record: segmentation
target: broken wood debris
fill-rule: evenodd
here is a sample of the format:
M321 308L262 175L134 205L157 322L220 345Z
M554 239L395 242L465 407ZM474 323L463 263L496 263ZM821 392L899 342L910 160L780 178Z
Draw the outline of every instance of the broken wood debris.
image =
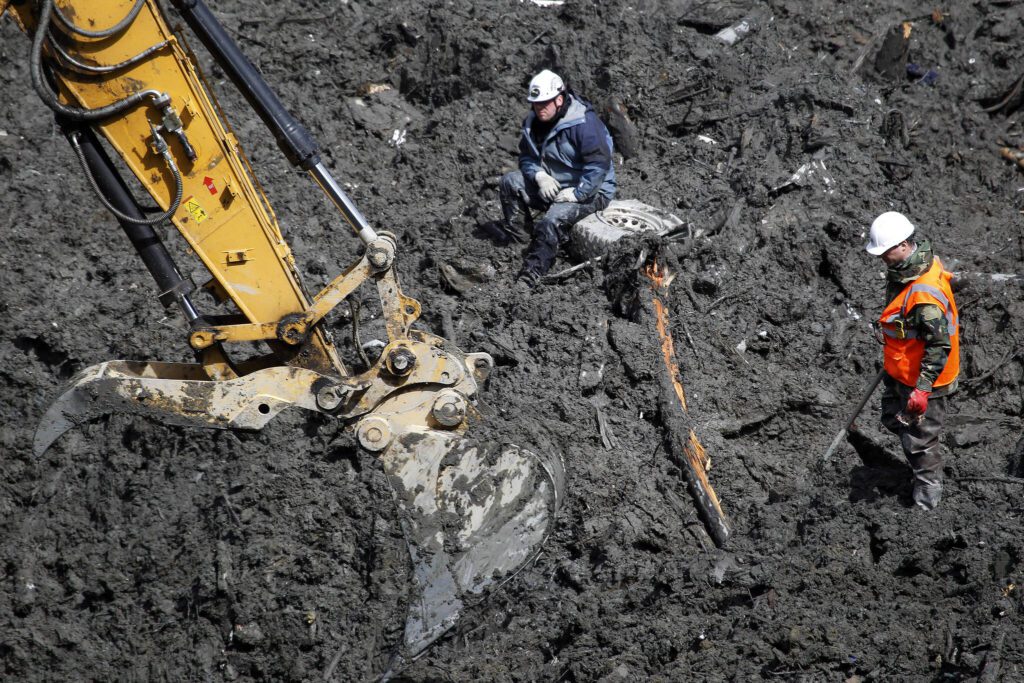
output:
M699 441L689 417L685 392L681 383L679 367L675 359L674 344L670 329L667 307L660 296L673 278L667 270L660 266L655 258L642 272L650 282L650 287L641 289L641 298L645 309L652 313L660 340L665 372L659 375L659 406L666 432L666 440L670 455L679 467L694 500L700 517L709 535L718 547L723 547L731 534L730 524L707 475L710 458ZM677 452L682 449L682 456Z
M1019 148L1001 147L1000 150L1000 155L1004 158L1024 168L1024 149Z
M1000 679L1001 657L1001 653L1004 645L1005 633L1000 631L985 657L984 664L978 678L979 683L995 683Z
M612 430L607 417L602 408L606 405L607 401L602 394L598 394L589 400L595 411L595 415L598 425L598 429L602 444L606 450L612 450L618 446L617 440Z
M542 277L542 281L547 282L555 282L566 276L579 272L581 270L599 262L603 259L600 255L582 262L574 266L562 270L555 273L548 274Z
M1022 89L1024 89L1024 74L1021 74L1010 86L1004 93L996 98L982 101L982 111L992 114L999 113L1008 115L1019 109L1024 99L1022 95Z

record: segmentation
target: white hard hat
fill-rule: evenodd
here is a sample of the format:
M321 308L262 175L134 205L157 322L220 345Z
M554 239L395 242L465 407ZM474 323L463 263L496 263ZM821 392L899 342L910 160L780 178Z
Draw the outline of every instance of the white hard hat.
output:
M910 237L915 232L915 226L902 214L898 212L885 212L878 216L873 222L870 228L870 240L864 247L868 253L875 256L879 256Z
M545 102L551 100L564 93L565 89L563 81L560 76L549 70L545 69L533 77L529 85L527 100L532 103L535 102Z

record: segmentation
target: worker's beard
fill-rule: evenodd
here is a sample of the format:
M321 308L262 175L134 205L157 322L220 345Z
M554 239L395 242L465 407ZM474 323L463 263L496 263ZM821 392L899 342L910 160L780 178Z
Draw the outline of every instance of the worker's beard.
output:
M570 105L570 97L567 93L563 98L563 102L557 109L551 119L545 122L535 116L533 124L531 128L531 135L536 143L541 143L547 136L551 130L564 116Z

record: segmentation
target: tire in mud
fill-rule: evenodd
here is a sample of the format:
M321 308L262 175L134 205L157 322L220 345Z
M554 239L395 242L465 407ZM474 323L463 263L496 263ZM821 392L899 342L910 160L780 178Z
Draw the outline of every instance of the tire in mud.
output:
M614 200L603 210L586 217L574 225L571 232L571 246L573 254L579 258L585 260L605 255L613 244L624 237L651 232L663 232L684 224L681 219L672 214L639 201L631 200Z

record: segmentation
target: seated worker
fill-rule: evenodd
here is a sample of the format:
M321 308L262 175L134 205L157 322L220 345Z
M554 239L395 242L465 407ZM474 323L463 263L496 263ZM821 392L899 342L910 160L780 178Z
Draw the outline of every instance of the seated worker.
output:
M519 170L508 173L500 180L499 193L503 216L501 229L513 236L519 233L513 222L529 208L546 212L535 224L531 241L518 279L531 288L553 265L559 245L567 240L570 227L586 216L605 208L614 196L616 187L612 155L613 145L609 132L589 103L567 91L561 78L550 70L543 70L530 81L527 98L532 108L524 120L519 148Z

